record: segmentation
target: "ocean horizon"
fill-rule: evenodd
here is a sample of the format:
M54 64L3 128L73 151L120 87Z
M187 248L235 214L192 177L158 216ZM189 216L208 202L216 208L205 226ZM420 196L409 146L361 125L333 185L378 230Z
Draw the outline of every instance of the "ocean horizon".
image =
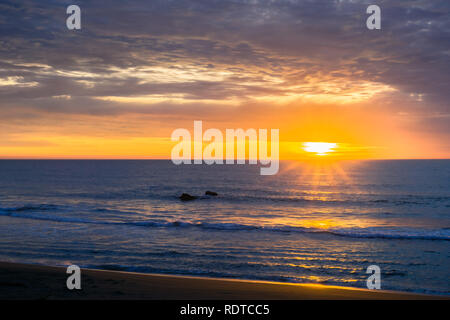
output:
M50 265L77 265L88 268L152 273L304 283L313 283L366 288L367 266L378 265L381 269L381 289L446 295L450 295L450 160L362 160L342 161L324 166L292 161L281 161L279 173L273 176L260 176L258 165L175 165L169 160L105 160L101 159L69 160L17 160L1 159L0 168L0 260L4 261ZM182 192L198 197L192 201L180 201ZM217 196L205 195L206 191L217 192Z

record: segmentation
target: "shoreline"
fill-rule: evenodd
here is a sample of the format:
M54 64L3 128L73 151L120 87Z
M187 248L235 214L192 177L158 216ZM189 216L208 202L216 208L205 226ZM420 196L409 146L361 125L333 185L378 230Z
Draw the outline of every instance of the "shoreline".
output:
M438 295L431 295L403 292L332 286L317 284L304 284L232 279L211 278L190 276L139 273L81 268L81 290L67 290L66 281L70 275L66 273L66 267L61 267L5 262L0 262L0 300L138 300L308 300L312 299L339 300L358 300L363 299L386 300L407 300L440 299L448 300L450 297Z

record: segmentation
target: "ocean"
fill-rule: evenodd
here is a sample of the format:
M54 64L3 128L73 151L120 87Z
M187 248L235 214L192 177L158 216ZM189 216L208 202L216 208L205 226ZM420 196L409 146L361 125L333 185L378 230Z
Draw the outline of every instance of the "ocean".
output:
M366 288L367 266L378 265L381 269L381 289L450 295L450 160L345 161L328 164L312 164L290 161L281 161L279 174L272 176L261 176L256 165L175 165L169 160L1 160L0 165L0 260L4 261L51 265L77 264L81 267L151 273L336 285ZM183 202L178 197L183 193L199 196L196 200ZM206 190L217 192L219 196L204 196Z

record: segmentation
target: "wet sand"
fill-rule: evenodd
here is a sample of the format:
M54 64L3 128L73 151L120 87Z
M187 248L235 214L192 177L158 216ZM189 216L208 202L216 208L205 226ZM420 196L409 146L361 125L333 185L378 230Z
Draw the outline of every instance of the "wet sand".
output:
M449 299L446 297L386 291L349 288L310 284L292 284L272 282L220 279L180 276L149 274L87 269L81 269L81 290L68 290L66 286L67 275L65 267L56 267L0 262L0 299L31 299L35 300L54 299L109 299L120 300L125 299L186 300L293 300L316 299L381 299L386 300L409 299Z

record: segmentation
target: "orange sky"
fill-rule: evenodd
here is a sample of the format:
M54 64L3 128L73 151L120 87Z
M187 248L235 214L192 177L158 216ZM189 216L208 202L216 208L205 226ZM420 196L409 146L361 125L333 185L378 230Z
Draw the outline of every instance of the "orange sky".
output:
M316 156L303 150L302 142L328 142L337 143L338 147L326 157L344 159L390 159L413 158L444 158L448 155L440 151L438 143L433 138L411 130L402 118L391 114L386 110L373 108L369 100L364 102L341 104L315 104L312 100L310 106L296 107L295 102L285 105L274 106L268 103L261 102L247 108L243 106L231 106L230 111L218 112L217 118L221 120L195 118L189 119L156 119L152 116L144 116L132 114L104 117L89 116L63 117L48 116L44 123L35 124L30 123L23 132L13 134L14 143L0 146L1 158L123 158L146 158L169 159L172 147L177 143L170 140L171 132L177 128L187 128L193 136L193 120L203 120L203 132L209 128L217 128L223 130L230 128L280 129L280 159L306 159Z
M26 13L18 15L14 7L5 6L4 10L12 19L0 22L0 27L15 32L4 32L0 52L0 158L170 158L171 148L177 143L170 141L171 133L178 128L193 130L193 120L202 120L204 128L280 129L280 159L305 159L315 156L302 150L303 142L331 142L339 146L326 157L346 159L450 158L448 46L435 42L440 36L441 26L448 22L445 14L428 14L421 20L406 7L385 3L383 7L401 12L396 17L386 16L381 30L371 31L365 27L365 8L356 2L334 2L325 6L310 1L288 2L280 5L270 2L223 2L222 6L204 1L195 8L180 0L175 7L142 2L126 9L122 3L106 8L92 3L83 5L90 15L81 31L68 31L65 24L48 24L59 9L50 4L33 9L37 4L29 3ZM442 8L425 1L421 12L440 12Z

